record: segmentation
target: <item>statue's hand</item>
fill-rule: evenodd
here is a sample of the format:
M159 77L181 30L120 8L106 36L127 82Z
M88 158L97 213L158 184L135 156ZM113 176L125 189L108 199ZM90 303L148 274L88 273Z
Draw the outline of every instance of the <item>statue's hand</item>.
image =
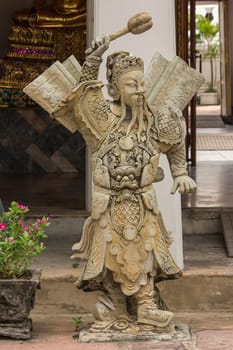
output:
M195 181L187 175L182 175L174 178L174 180L173 185L171 190L171 194L174 194L179 188L179 192L182 193L186 193L193 192L195 191L197 186L196 185Z
M109 47L110 40L108 36L106 35L105 35L92 41L91 45L92 46L85 51L87 52L85 52L87 56L95 56L102 57L102 56L104 53Z

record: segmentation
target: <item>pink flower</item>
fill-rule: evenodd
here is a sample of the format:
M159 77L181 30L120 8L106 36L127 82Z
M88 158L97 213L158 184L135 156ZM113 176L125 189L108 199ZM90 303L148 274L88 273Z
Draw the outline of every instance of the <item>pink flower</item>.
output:
M37 222L36 221L33 225L34 229L39 229L39 226Z
M9 243L14 243L15 241L13 237L8 237L4 240L11 242Z
M17 203L17 207L24 211L28 210L28 207L24 205Z
M0 230L4 231L7 230L7 227L5 223L0 223Z
M23 226L24 230L29 230L30 226L29 228L29 225L25 225Z
M40 242L40 246L43 247L44 247L44 243L42 242Z
M46 218L40 219L39 222L41 223L45 223L50 219L48 217Z

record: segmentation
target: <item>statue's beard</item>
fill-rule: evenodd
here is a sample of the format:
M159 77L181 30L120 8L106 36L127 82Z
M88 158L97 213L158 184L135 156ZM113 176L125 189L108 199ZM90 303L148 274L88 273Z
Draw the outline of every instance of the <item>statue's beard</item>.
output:
M134 129L136 132L136 134L139 142L140 141L142 140L142 135L146 133L148 138L148 134L151 127L152 120L151 119L152 117L147 105L145 97L143 97L143 101L144 102L140 103L136 100L132 100L131 107L127 106L125 102L123 97L121 97L121 117L118 123L118 127L121 125L124 120L128 117L127 112L127 110L131 109L131 119L127 127L127 132L126 130L127 136Z

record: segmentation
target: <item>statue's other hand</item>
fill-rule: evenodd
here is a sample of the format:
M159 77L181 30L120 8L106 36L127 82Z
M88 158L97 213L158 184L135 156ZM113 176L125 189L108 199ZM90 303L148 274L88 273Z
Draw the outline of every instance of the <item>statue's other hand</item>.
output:
M91 46L91 47L87 49L85 53L86 53L87 56L95 56L102 57L102 56L104 53L109 47L110 40L108 35L103 35L99 38L96 38L98 39L92 41Z
M173 185L171 190L171 194L174 194L179 188L179 192L182 193L188 193L193 192L195 191L197 186L194 180L187 175L182 175L174 178L174 180Z

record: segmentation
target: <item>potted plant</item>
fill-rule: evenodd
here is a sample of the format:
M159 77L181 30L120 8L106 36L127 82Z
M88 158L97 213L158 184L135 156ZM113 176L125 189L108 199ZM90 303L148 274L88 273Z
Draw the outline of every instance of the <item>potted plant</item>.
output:
M20 339L29 339L32 327L32 322L29 318L30 311L33 307L36 289L40 287L40 270L34 271L30 270L33 257L38 256L45 248L43 240L48 236L44 233L44 228L49 225L48 218L44 217L31 222L25 221L27 215L29 211L28 207L13 201L8 210L0 215L0 335Z
M219 56L219 23L213 23L211 18L208 15L207 17L197 13L196 18L196 27L197 31L196 40L198 44L204 44L203 54L203 58L209 60L210 74L210 79L204 92L200 97L201 101L199 102L202 104L219 104L219 96L216 85L217 85L216 76L217 78L217 69L216 60Z

